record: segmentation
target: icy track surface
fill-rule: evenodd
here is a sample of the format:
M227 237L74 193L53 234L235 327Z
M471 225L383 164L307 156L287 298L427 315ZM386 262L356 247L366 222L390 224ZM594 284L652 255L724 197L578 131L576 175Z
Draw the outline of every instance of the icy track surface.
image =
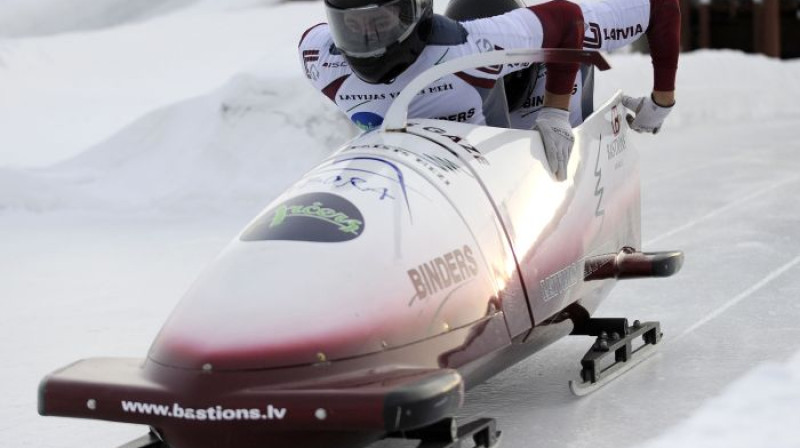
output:
M145 432L144 428L109 423L40 417L36 414L36 386L44 375L79 358L106 355L141 357L186 287L237 231L281 190L355 132L305 83L293 47L303 29L324 19L320 2L264 7L269 2L239 1L229 12L214 2L175 1L168 15L143 12L125 27L100 14L99 30L0 40L0 351L5 360L0 365L0 438L3 446L47 448L116 447ZM661 321L665 336L660 352L622 378L584 399L571 396L566 381L577 376L580 359L591 340L567 338L469 392L463 417L496 416L504 433L504 447L785 448L800 446L800 206L799 61L780 62L733 52L699 52L682 55L677 107L658 136L633 136L642 156L644 250L683 249L687 255L683 271L674 279L621 282L597 314ZM619 88L640 95L650 87L650 59L639 55L613 55L614 70L598 76L598 102ZM382 448L406 445L383 442Z

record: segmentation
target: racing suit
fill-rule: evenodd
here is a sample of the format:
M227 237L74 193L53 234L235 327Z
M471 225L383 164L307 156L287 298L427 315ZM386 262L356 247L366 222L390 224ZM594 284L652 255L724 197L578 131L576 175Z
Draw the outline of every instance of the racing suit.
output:
M299 55L306 74L312 84L339 107L358 127L367 130L380 126L392 101L411 80L430 67L465 55L502 49L565 47L562 36L569 34L569 24L564 22L575 18L562 13L561 4L575 5L561 0L514 10L503 15L462 22L435 15L427 45L414 63L388 84L369 84L359 79L349 67L347 61L334 45L327 24L319 24L304 32L299 44ZM654 65L654 84L656 90L673 90L679 49L679 12L676 0L589 0L579 5L583 21L583 47L587 49L612 50L627 45L647 33ZM433 118L486 125L487 114L497 114L496 108L485 101L497 81L505 75L527 65L507 65L482 67L446 76L421 90L409 106L409 117ZM582 102L582 77L574 77L577 66L571 71L551 65L549 78L544 70L539 70L538 77L547 79L536 83L531 93L519 109L512 111L506 121L514 128L531 130L544 98L544 90L559 94L571 93L570 120L572 127L580 124L590 111L591 105Z

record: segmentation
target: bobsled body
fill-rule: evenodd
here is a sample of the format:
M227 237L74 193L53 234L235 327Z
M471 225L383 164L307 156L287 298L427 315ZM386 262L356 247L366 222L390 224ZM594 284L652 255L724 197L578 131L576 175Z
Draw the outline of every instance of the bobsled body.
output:
M360 446L388 434L427 426L453 415L461 405L465 390L572 331L576 320L590 316L613 285L615 275L597 274L623 249L640 247L640 215L637 153L626 138L626 126L618 93L578 128L566 182L556 182L548 168L539 135L533 131L511 130L437 120L410 120L401 132L382 130L368 132L346 144L284 192L253 220L199 277L166 322L145 359L100 358L80 361L46 377L40 386L41 414L112 420L149 425L166 445L176 448L302 446Z
M406 133L369 132L343 147L282 194L235 239L195 283L160 333L149 359L176 368L199 369L208 364L216 371L272 369L335 361L386 352L497 319L506 328L494 335L486 348L496 349L526 336L533 326L552 322L566 306L578 300L592 311L610 282L583 282L585 258L617 253L624 247L639 247L639 192L636 154L626 141L614 100L578 131L580 150L573 155L568 182L556 182L543 162L544 157L537 133L481 127L434 120L411 121ZM454 359L437 367L461 367Z
M617 95L576 131L577 141L566 182L556 182L547 167L538 133L430 120L411 120L406 132L370 132L346 144L281 195L242 231L196 281L162 329L145 360L98 359L82 361L52 375L42 383L42 413L143 423L155 428L167 443L177 448L270 446L269 441L330 439L331 432L349 443L373 440L388 432L429 424L459 408L464 390L572 331L570 305L592 313L614 282L613 278L585 281L587 260L640 245L637 154L625 137L626 128Z

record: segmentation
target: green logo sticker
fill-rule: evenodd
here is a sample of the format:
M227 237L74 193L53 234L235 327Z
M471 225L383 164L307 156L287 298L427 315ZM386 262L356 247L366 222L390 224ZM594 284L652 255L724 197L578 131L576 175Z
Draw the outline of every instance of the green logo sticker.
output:
M275 212L270 227L280 226L285 222L287 218L296 217L303 217L322 220L338 227L340 231L356 235L360 234L360 230L363 223L361 220L351 218L344 213L331 208L322 208L322 202L317 201L308 206L298 205L294 205L288 206L284 204L280 205Z
M362 214L351 202L340 196L328 193L319 192L301 195L289 199L267 211L249 228L244 232L241 239L245 241L274 240L283 240L317 242L337 242L348 241L360 236L364 229L365 224Z

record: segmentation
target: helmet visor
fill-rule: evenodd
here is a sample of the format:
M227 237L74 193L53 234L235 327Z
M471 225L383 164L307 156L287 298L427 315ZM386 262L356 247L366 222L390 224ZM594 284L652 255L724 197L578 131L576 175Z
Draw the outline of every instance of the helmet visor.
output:
M359 8L339 9L326 4L326 10L331 32L335 45L346 55L358 57L372 57L382 55L392 43L403 41L413 30L420 13L416 0L394 0L384 4L367 6Z

